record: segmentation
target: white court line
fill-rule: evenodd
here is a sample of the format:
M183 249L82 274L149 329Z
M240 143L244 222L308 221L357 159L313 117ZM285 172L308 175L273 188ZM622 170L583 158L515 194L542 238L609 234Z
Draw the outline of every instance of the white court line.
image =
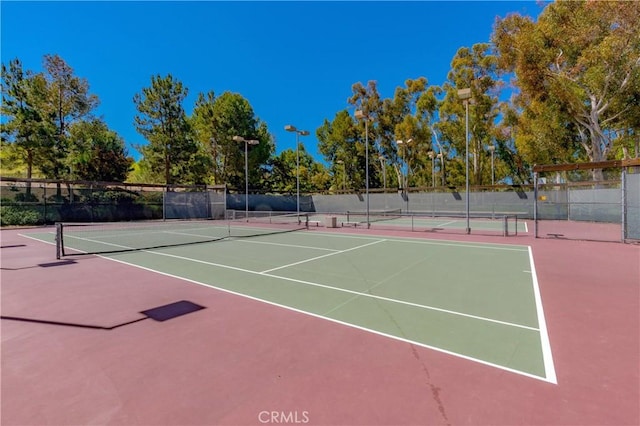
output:
M445 246L467 248L472 248L486 250L527 251L527 246L506 244L491 243L489 244L481 244L458 241L451 241L447 242L439 241L427 240L420 238L413 237L395 238L390 238L385 235L385 240L389 242L396 242L426 245ZM370 237L354 234L345 233L341 234L313 231L314 232L305 233L304 236L310 236L340 238L375 240L379 239L381 237Z
M557 385L557 380L548 332L546 324L540 291L531 247L529 246L528 250L531 267L534 295L536 303L536 307L540 333L541 344L545 369L545 374L547 381Z
M453 220L453 221L446 222L434 225L432 226L437 227L438 227L450 225L458 222L457 220Z
M257 244L270 245L287 247L294 248L300 248L316 250L325 251L329 251L338 252L341 250L320 247L308 246L299 245L291 244L277 243L265 241L259 241L248 239L235 239L232 237L233 241L236 241L244 243Z
M289 264L270 269L260 272L262 274L266 274L266 273L281 269L313 261L338 254L340 254L355 250L376 244L377 244L386 240L382 239L366 244L339 251L335 251L335 252L308 259Z
M287 277L265 273L260 273L262 275L295 282L307 285L320 287L356 295L357 296L375 299L395 303L449 314L498 324L535 331L540 331L536 328L519 324L468 314L459 312L411 302L394 299L356 291L326 285Z

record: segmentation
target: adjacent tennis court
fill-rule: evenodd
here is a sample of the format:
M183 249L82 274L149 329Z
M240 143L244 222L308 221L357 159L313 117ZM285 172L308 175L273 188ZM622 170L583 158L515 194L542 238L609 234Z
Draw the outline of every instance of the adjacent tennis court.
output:
M529 232L526 221L518 219L518 212L470 212L468 223L464 212L421 212L403 213L399 210L390 210L388 211L372 211L368 214L362 211L328 215L316 215L312 218L318 223L324 223L328 216L334 216L336 220L336 226L343 227L360 227L367 226L372 229L385 230L394 230L418 232L451 233L466 233L467 224L474 234L483 235L516 235Z
M257 226L251 223L216 221L143 224L65 225L63 254L100 253L109 259L208 286L395 339L405 341L514 373L553 383L556 378L531 248L526 246L442 241L357 234L325 232L323 228L312 228L303 232L284 232L279 223ZM29 237L53 242L54 233L30 233ZM284 230L306 227L299 223Z

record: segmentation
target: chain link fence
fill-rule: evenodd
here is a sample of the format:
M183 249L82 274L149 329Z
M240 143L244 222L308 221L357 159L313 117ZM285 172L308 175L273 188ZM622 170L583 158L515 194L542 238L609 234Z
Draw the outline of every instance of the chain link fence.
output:
M0 221L2 226L43 225L62 221L69 222L103 222L164 219L175 218L183 219L194 218L217 218L224 217L226 195L224 186L166 186L150 184L109 183L74 181L61 181L38 179L0 178Z

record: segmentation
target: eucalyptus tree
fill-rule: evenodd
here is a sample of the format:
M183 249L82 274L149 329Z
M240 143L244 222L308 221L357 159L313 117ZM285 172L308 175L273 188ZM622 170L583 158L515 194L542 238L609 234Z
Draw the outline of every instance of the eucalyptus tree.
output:
M426 78L420 77L414 80L409 79L405 83L405 87L398 87L395 91L393 100L384 99L382 116L386 118L382 121L394 124L393 138L403 142L401 148L404 158L411 170L412 182L415 186L425 186L433 179L432 172L432 166L429 153L435 153L436 149L432 142L432 131L438 106L436 96L439 92L439 88L435 86L429 86ZM391 146L397 147L397 143ZM400 171L396 167L397 174Z
M530 120L516 109L513 102L500 102L500 112L501 118L494 130L495 168L496 182L500 182L504 177L509 177L512 182L518 184L529 183L531 179L531 165L549 163L549 161L542 160L530 162L531 159L538 159L560 152L550 147L544 151L526 152L528 148L535 145L523 143L532 133L518 131L529 124ZM552 138L543 140L551 142L556 140Z
M416 183L427 183L431 169L427 154L431 149L430 127L437 107L436 96L438 88L430 87L424 77L413 80L407 80L404 87L399 87L395 90L393 98L382 98L378 92L376 81L369 81L366 86L356 82L352 87L352 95L347 101L354 110L362 110L369 119L368 126L361 120L356 120L345 110L338 112L331 123L327 119L317 131L320 150L334 172L334 187L362 188L365 183L365 143L366 139L365 128L368 127L370 182L373 186L382 186L383 176L390 165L396 172L396 181L389 179L388 186L396 184L400 186L402 181L401 162L407 160L413 169L420 172L416 177ZM415 143L400 154L396 141L403 138L407 141L410 137Z
M365 118L360 120L354 118L354 123L358 130L354 145L356 157L354 175L357 179L356 183L357 187L362 188L366 186L366 179L367 173L366 166L369 166L368 174L370 187L378 186L381 179L380 174L376 174L376 165L378 162L372 159L378 158L380 151L381 142L379 138L381 131L381 125L382 101L375 81L368 81L366 87L359 82L352 85L352 95L347 101L355 111L360 111L364 114ZM349 165L354 165L353 160ZM369 157L367 160L367 151Z
M551 115L556 114L556 125L573 128L583 154L591 161L607 160L615 141L629 134L638 132L638 101L640 94L640 2L559 1L547 5L535 22L531 18L515 14L498 21L492 38L500 54L500 66L506 71L515 73L517 86L520 90L520 105L538 125L519 129L525 134L544 128L543 122ZM536 146L541 143L541 135L532 135L529 142ZM595 171L594 178L601 178L601 173ZM568 146L573 136L563 135L570 140Z

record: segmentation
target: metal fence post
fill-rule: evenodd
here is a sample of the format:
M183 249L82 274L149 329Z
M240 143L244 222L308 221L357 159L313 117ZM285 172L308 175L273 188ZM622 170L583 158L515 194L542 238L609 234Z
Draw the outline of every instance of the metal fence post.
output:
M622 227L621 232L622 242L625 242L628 236L627 231L627 216L626 211L627 213L626 205L627 207L626 190L626 169L627 168L623 167L621 177L621 192L622 190L621 199L621 216L622 214L621 223Z
M534 207L533 211L534 227L534 238L538 238L538 172L534 172Z

